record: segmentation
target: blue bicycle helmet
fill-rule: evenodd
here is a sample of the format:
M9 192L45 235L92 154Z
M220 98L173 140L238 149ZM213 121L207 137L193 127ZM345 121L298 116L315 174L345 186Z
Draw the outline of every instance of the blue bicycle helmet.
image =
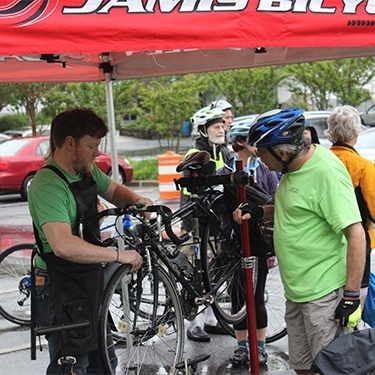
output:
M255 120L248 134L248 143L254 147L269 148L279 144L296 144L301 140L304 129L305 120L302 115L304 110L295 106L294 108L272 110L259 115Z

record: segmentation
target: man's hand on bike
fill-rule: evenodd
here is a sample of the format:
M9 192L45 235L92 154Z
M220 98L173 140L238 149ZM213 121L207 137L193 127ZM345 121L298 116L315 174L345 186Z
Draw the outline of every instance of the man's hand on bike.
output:
M259 218L263 216L263 210L261 206L259 206L255 207L255 210L250 208L250 207L249 203L245 202L247 203L241 203L233 213L233 218L236 223L241 224L243 220L249 220L253 215L255 218Z
M141 197L136 200L136 203L144 203L146 208L147 207L150 206L154 204L152 200L148 198L144 197ZM143 215L146 220L149 220L151 215L151 213L147 212L146 211Z
M342 298L340 302L335 311L335 318L338 325L345 326L351 328L355 327L361 318L361 310L360 299L346 299Z
M131 272L135 272L140 268L141 268L143 261L143 257L135 250L128 250L124 251L119 251L119 255L118 262L122 264L130 264L131 266Z
M239 224L242 224L242 221L245 220L249 220L251 217L252 216L248 213L243 213L242 209L241 208L237 208L233 213L233 220Z

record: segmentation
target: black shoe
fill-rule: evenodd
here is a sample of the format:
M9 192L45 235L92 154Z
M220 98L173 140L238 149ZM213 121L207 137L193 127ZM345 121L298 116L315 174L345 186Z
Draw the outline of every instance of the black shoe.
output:
M268 358L268 355L266 351L264 350L260 350L258 347L258 358L259 364L260 366L264 366L267 362Z
M203 330L200 326L197 326L193 328L189 328L187 331L187 338L193 341L202 342L206 342L210 341L210 336L205 332Z
M224 328L219 325L219 323L216 323L216 325L210 325L205 323L204 326L204 331L211 334L220 334L225 335L229 333L224 329Z
M249 353L247 349L247 348L240 346L235 349L234 354L232 358L230 358L230 362L232 363L233 367L239 367L248 363L249 363Z

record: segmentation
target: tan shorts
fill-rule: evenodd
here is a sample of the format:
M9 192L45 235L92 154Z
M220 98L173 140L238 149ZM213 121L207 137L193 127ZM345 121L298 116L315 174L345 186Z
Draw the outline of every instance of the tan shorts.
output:
M304 303L297 303L287 300L286 305L285 319L287 324L289 352L289 363L291 368L297 370L310 370L313 360L320 350L334 339L338 329L334 317L336 308L341 299L338 291L334 291L323 297L313 301ZM340 334L348 333L353 330L345 327L340 327Z

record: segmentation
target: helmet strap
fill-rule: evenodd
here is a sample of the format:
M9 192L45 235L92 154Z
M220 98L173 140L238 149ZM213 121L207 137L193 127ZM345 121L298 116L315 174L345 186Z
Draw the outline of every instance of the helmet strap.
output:
M217 145L213 144L213 154L214 160L217 160L216 146Z
M267 148L267 149L271 154L274 158L281 162L284 166L281 172L283 174L287 173L290 165L297 155L298 152L297 152L290 156L290 157L287 161L283 161L280 156L276 154L274 150L271 148Z
M204 132L201 130L199 130L199 132L203 137L208 139L208 135L206 126L204 126L204 128L205 132Z

